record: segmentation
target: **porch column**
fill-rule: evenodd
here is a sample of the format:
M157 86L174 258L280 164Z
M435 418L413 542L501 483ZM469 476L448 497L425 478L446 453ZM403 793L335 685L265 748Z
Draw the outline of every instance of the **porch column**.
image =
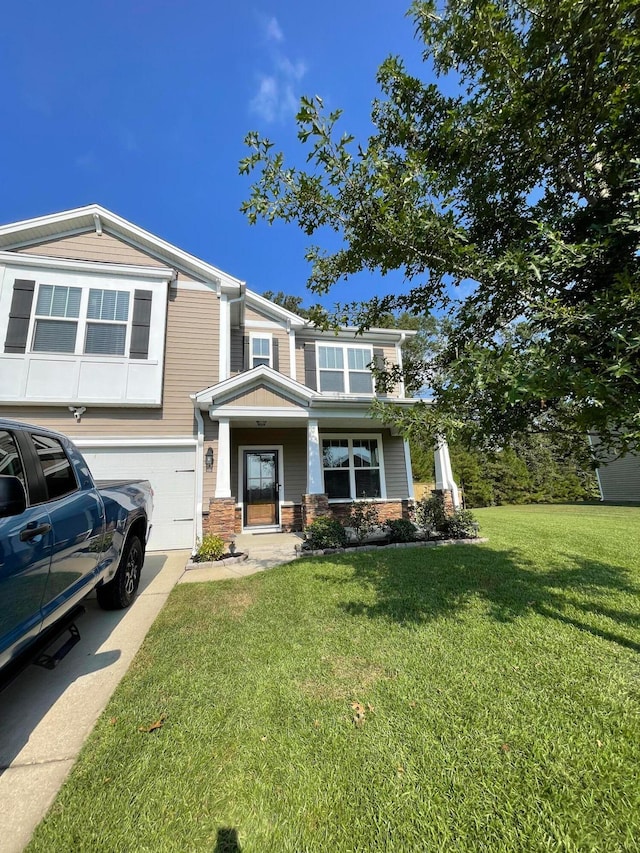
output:
M324 494L324 489L318 423L317 419L311 419L308 421L307 434L307 455L308 459L307 474L307 494Z
M215 498L227 498L231 497L230 476L231 472L230 457L230 427L228 418L219 418L218 421L219 426L218 431L218 453L216 475L216 481Z
M460 507L460 501L457 486L453 478L450 460L448 445L445 439L441 437L437 441L435 449L435 460L436 490L443 493L450 492L453 505L456 509Z

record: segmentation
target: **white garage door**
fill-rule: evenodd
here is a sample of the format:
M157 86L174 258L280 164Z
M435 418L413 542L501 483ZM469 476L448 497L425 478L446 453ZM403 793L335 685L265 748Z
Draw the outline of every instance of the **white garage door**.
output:
M161 550L191 548L193 544L194 527L195 479L195 446L180 447L97 447L77 442L96 480L125 478L149 480L154 490L153 528L148 545L148 549Z

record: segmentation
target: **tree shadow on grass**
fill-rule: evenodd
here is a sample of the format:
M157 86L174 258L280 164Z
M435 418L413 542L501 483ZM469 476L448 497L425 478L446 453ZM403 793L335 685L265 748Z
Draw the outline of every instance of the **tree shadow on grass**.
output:
M462 614L473 600L482 600L486 604L489 617L499 622L510 622L532 613L554 619L636 651L640 651L640 611L632 604L628 611L617 598L639 597L640 587L634 582L629 569L567 554L558 556L557 565L542 569L516 550L505 551L461 545L447 548L388 551L375 556L371 553L344 557L344 563L353 569L351 576L339 578L319 572L316 577L327 582L343 584L346 590L355 581L367 591L363 596L343 602L342 607L351 615L382 618L408 624L418 624Z

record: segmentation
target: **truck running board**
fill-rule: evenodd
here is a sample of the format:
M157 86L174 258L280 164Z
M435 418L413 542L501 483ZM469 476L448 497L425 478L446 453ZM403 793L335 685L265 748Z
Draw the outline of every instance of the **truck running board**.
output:
M61 661L81 639L80 634L75 622L66 622L68 623L60 627L53 637L49 641L48 646L52 646L67 630L70 635L66 640L56 651L51 654L44 650L33 662L34 664L50 670L55 668ZM84 611L84 607L79 606L80 609L75 609L71 611L67 619L74 619Z
M66 655L81 638L77 627L73 621L86 611L84 606L80 604L75 607L58 622L42 633L34 643L29 645L19 656L1 670L0 675L0 691L8 687L23 670L33 663L52 670ZM70 636L55 653L49 655L47 651L66 631L70 632Z

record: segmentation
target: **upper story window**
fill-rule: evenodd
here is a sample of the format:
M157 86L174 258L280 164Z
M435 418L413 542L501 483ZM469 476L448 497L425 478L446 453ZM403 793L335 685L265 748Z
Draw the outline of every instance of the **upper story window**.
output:
M251 335L251 369L261 365L272 366L272 342L270 336L255 336Z
M84 352L94 354L123 355L125 351L125 345L129 312L129 293L125 291L118 291L90 289L89 294L87 316L90 321L98 320L102 322L87 322L85 346Z
M82 288L43 284L39 286L36 305L32 350L36 352L53 352L123 356L125 351L129 317L130 295L128 291L92 288L84 292Z
M319 391L325 392L373 394L373 382L372 375L367 365L371 363L373 356L372 349L368 347L330 346L318 344L317 348L318 354Z
M41 285L39 289L36 307L36 316L33 343L33 350L39 352L62 352L73 353L75 350L81 299L82 288L46 285Z

